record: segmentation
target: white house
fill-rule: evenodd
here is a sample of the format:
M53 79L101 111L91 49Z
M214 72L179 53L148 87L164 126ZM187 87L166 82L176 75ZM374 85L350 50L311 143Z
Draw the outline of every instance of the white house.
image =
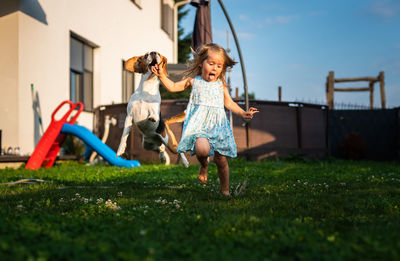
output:
M45 131L51 120L51 114L63 100L82 101L86 109L78 118L79 125L92 129L93 121L93 108L100 105L125 102L129 97L135 83L133 75L123 69L123 62L132 56L141 55L148 51L156 50L168 58L169 62L176 63L177 59L176 44L176 21L177 3L171 0L2 0L0 4L0 128L2 132L2 147L20 147L24 154L31 154L42 133L33 97L39 97L42 123ZM62 114L56 118L62 118Z

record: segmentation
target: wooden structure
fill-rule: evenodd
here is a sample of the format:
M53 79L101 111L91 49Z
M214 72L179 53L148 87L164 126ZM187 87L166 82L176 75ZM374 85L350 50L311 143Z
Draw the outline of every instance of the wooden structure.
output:
M371 77L349 78L345 78L335 79L333 71L330 71L327 77L326 88L326 94L327 102L329 109L334 109L334 91L344 92L348 92L369 91L370 93L370 108L373 109L374 107L374 84L378 81L380 86L381 102L381 108L384 109L386 108L386 104L384 84L384 73L382 70L377 77ZM336 88L334 83L351 82L361 82L365 81L369 83L369 87L362 87L340 88Z

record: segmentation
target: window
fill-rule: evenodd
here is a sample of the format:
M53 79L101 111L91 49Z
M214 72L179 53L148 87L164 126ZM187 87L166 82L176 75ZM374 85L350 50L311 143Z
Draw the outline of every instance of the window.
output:
M129 71L125 69L125 61L123 61L122 64L122 101L123 103L127 103L129 101L130 97L134 91L134 82L135 78L134 76L134 72Z
M93 53L94 45L93 45L79 37L71 34L70 41L70 100L73 102L82 102L84 105L85 111L93 111Z
M174 11L168 3L169 2L165 0L161 0L161 27L168 35L172 40L174 36Z

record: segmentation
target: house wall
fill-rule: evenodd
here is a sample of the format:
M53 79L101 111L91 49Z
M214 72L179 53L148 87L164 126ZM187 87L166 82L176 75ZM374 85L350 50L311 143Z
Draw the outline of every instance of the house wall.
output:
M8 115L0 114L0 127L3 131L3 146L21 147L23 153L31 153L38 139L38 124L32 105L31 83L38 93L44 130L51 121L51 115L55 108L64 100L69 99L70 33L73 32L98 46L94 51L94 74L93 85L94 107L105 104L120 103L122 96L122 60L154 50L158 51L171 60L173 53L173 42L161 28L160 5L160 0L143 0L141 9L129 0L56 0L33 1L20 1L19 10L6 16L0 17L0 33L6 32L11 40L0 39L1 52L5 53L11 62L5 63L5 59L1 59L0 64L1 68L6 67L7 79L0 79L1 93L12 92L1 96L1 111L9 110L13 113ZM93 113L83 112L78 119L78 123L92 130L93 120ZM56 118L62 117L65 110L58 114ZM4 88L12 84L13 88ZM15 121L11 125L10 120Z
M14 135L18 130L18 118L15 116L19 114L18 99L18 24L18 15L14 13L5 16L0 19L0 78L0 88L1 92L0 99L0 128L2 131L2 146L6 146L9 144L19 144L19 135Z

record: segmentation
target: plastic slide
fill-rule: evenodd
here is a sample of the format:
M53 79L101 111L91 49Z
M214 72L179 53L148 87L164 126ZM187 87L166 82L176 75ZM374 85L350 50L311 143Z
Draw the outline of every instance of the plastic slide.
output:
M28 161L25 167L27 169L31 169L36 170L40 168L45 161L45 167L51 167L57 155L61 145L65 138L66 137L62 137L58 138L61 130L64 123L68 122L68 118L76 107L80 106L80 110L71 121L71 123L75 122L75 121L83 107L83 105L79 104L75 104L70 101L64 101L55 110L52 115L52 120L50 124L40 140L34 151ZM59 120L55 120L55 115L64 105L68 105L71 107L64 116Z
M67 135L62 133L60 133L50 148L50 149L45 158L42 164L42 167L48 168L52 167L61 148L61 147L65 140ZM83 110L83 105L81 102L73 104L73 103L69 101L65 101L72 104L71 105L70 111L74 110L78 107L80 108L79 109L71 119L65 122L71 123L69 124L74 124L79 115ZM54 122L55 121L54 116L56 112L54 112L52 116L52 121Z
M78 137L111 164L116 166L125 167L131 168L140 166L139 162L135 160L126 160L120 157L117 157L115 152L109 147L100 140L99 138L86 128L78 125L73 125L66 123L62 126L61 133L71 134Z

